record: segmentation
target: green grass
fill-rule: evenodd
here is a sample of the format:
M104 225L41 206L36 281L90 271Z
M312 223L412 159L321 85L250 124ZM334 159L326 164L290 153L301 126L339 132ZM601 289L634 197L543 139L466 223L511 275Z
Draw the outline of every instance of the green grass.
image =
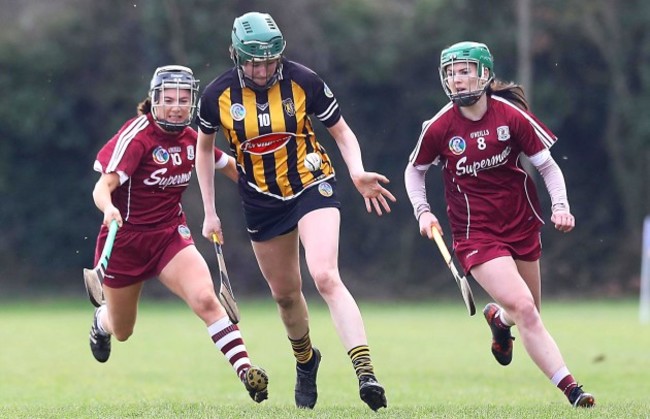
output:
M626 418L649 417L650 345L650 325L639 325L637 301L547 302L544 307L544 321L557 342L573 375L597 398L597 407L590 410L573 410L559 391L539 372L524 352L520 340L515 341L514 362L506 368L497 365L489 350L490 334L482 316L468 317L461 301L420 303L361 303L376 371L387 392L389 407L374 414L359 400L356 380L349 360L336 336L327 309L311 297L312 339L324 354L319 377L319 401L314 411L299 411L293 406L294 361L274 305L267 301L241 301L243 319L240 324L253 362L265 368L270 375L270 399L259 405L251 401L222 355L214 348L201 321L180 303L142 302L135 333L127 343L113 342L113 352L107 364L98 364L89 352L87 334L93 310L86 301L0 301L0 418L74 418L79 417L132 418L343 418L366 417L405 418Z

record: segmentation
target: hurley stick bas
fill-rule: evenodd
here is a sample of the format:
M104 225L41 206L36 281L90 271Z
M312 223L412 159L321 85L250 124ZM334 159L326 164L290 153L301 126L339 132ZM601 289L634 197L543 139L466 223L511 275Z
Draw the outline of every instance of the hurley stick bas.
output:
M472 316L476 313L476 309L472 292L468 281L465 276L460 275L454 263L451 255L444 241L437 228L432 227L433 238L436 243L444 260L451 272L461 292L464 301L470 316Z
M103 280L114 243L115 237L119 226L116 220L112 220L110 224L108 233L102 253L96 266L92 269L83 268L83 276L86 289L89 298L91 302L95 307L99 307L104 302L104 298L102 286Z
M224 258L221 244L218 239L217 235L213 233L212 235L212 239L214 246L219 269L219 275L220 283L218 295L217 295L227 314L233 324L237 324L240 320L240 315L238 306L230 283Z

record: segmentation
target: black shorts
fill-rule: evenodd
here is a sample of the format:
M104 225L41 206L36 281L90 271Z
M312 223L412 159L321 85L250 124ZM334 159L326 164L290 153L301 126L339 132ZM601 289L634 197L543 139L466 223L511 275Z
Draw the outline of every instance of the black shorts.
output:
M280 200L257 193L255 199L243 199L243 206L248 232L252 241L265 241L290 232L296 228L299 220L306 214L317 209L330 207L341 208L336 193L336 182L333 178L310 186L295 198L285 201Z

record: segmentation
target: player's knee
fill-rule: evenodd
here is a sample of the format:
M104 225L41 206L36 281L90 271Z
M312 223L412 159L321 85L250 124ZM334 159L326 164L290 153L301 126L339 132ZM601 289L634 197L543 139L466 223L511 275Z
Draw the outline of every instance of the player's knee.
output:
M336 269L324 269L317 271L312 271L311 274L315 282L315 284L320 294L324 296L334 293L342 284L340 277Z
M290 309L294 307L300 303L301 297L301 293L299 289L298 291L294 291L286 293L273 293L273 297L277 305L282 309Z
M188 302L194 312L202 318L208 316L208 314L213 313L220 310L220 305L215 294L214 290L210 288L197 293L193 296L192 296Z
M528 328L535 327L539 324L541 324L539 312L533 300L531 299L521 299L514 304L510 310L506 310L516 319L517 326Z

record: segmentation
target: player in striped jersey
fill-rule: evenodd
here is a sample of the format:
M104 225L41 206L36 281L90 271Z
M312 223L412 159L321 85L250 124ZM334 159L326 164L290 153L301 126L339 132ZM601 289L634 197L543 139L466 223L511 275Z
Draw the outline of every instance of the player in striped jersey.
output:
M541 174L551 198L552 206L551 220L559 231L570 232L576 224L570 210L563 174L548 150L557 140L556 136L531 113L522 88L512 83L507 84L494 78L492 56L486 45L474 42L460 42L442 51L439 71L443 88L451 101L432 118L423 124L422 132L405 171L405 185L422 235L432 238L432 227L442 231L437 218L431 213L425 190L425 174L432 164L441 164L447 205L455 252L466 273L470 273L496 302L487 305L484 314L493 334L492 351L499 364L508 365L512 358L512 337L509 329L516 324L527 353L542 371L567 397L573 406L592 407L595 398L582 390L568 370L557 345L544 326L540 315L541 295L540 259L541 255L540 228L543 222L534 184L520 161L524 155Z
M386 406L385 391L376 379L361 315L358 306L341 279L337 263L340 217L335 175L329 156L315 135L310 115L314 116L327 128L340 150L354 184L365 200L367 212L390 212L388 201L396 198L380 184L388 182L385 176L364 170L359 144L355 135L343 118L334 94L316 73L302 65L284 58L285 41L272 16L253 11L235 19L232 34L231 56L235 65L208 85L201 98L197 121L199 128L197 159L197 173L203 200L205 215L202 234L208 238L214 233L222 237L221 222L214 207L213 160L210 156L217 130L221 129L237 162L239 185L247 227L258 263L277 304L297 362L296 405L301 408L313 408L317 400L316 376L321 357L319 351L311 346L307 306L303 295L299 258L299 243L303 245L307 266L321 295L329 307L336 329L356 371L361 399L374 410ZM316 153L321 165L310 170L305 165L306 155Z
M225 356L253 399L258 403L267 398L267 376L263 369L252 366L239 327L230 321L216 294L208 266L195 246L182 209L181 198L189 183L195 158L197 133L190 126L196 105L198 82L189 68L176 65L157 68L150 84L149 97L138 106L138 116L129 120L99 151L93 168L101 174L93 192L94 203L103 213L103 221L96 245L95 263L97 263L106 240L109 225L114 219L120 225L106 272L103 287L106 302L96 309L90 332L90 348L97 361L107 362L111 349L111 335L119 341L126 341L132 334L135 326L138 302L144 281L155 276L170 290L184 300L205 324L214 344ZM217 169L233 180L237 177L234 160L217 148L212 148L211 157Z

